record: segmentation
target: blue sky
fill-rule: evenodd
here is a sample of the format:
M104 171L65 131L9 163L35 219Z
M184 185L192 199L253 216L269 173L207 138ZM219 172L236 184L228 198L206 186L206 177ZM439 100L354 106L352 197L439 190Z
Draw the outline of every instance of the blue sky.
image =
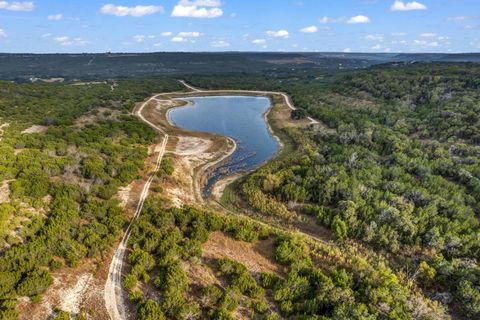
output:
M202 51L307 51L384 52L480 52L480 0L237 0L78 0L0 1L0 52L107 52Z

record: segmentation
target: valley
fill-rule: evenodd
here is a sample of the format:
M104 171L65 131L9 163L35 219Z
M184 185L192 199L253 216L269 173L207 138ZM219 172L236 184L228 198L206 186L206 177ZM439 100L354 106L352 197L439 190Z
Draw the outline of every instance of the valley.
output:
M168 77L160 79L140 78L117 81L114 90L105 82L75 86L68 83L1 84L6 93L1 110L2 125L2 188L2 237L0 313L4 319L210 319L282 319L321 315L326 319L468 319L477 316L478 250L477 130L478 66L467 64L421 63L401 66L393 65L339 73L330 78L313 77L298 70L281 79L260 80L256 74L208 75L182 75L183 80ZM232 130L236 120L259 127L246 129L248 139L255 139L256 150ZM175 112L193 109L200 113L189 115ZM228 99L239 114L229 112ZM242 106L256 111L243 113ZM31 116L25 113L34 106Z

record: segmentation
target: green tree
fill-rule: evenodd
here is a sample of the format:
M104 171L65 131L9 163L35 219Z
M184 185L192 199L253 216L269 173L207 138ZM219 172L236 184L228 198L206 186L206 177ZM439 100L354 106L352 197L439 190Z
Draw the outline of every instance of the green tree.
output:
M145 301L144 301L138 306L137 311L137 319L140 320L164 320L166 319L159 305L156 301L149 299Z

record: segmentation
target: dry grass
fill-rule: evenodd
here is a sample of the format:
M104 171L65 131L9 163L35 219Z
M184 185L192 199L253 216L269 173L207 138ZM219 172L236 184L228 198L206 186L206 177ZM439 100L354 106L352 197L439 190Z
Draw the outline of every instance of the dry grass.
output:
M44 133L48 131L48 127L46 126L36 125L34 125L30 127L21 132L23 134Z
M208 241L203 246L203 253L202 258L209 260L216 259L229 258L244 264L248 271L253 274L258 274L264 272L282 273L283 271L282 267L274 262L274 239L263 240L255 243L249 243L236 240L228 236L221 232L215 232L210 234Z

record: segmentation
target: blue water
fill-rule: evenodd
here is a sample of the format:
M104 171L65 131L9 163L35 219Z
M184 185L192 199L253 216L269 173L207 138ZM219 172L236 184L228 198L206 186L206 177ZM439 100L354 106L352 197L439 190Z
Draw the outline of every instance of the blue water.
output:
M217 167L208 180L204 190L204 195L208 196L212 185L217 181L233 174L251 171L273 157L279 149L279 143L270 133L264 118L264 113L270 108L270 99L262 97L230 96L221 96L219 97L203 97L181 98L192 102L194 104L172 109L169 113L170 121L179 127L187 130L214 133L229 137L235 140L237 144L236 150L223 166Z

